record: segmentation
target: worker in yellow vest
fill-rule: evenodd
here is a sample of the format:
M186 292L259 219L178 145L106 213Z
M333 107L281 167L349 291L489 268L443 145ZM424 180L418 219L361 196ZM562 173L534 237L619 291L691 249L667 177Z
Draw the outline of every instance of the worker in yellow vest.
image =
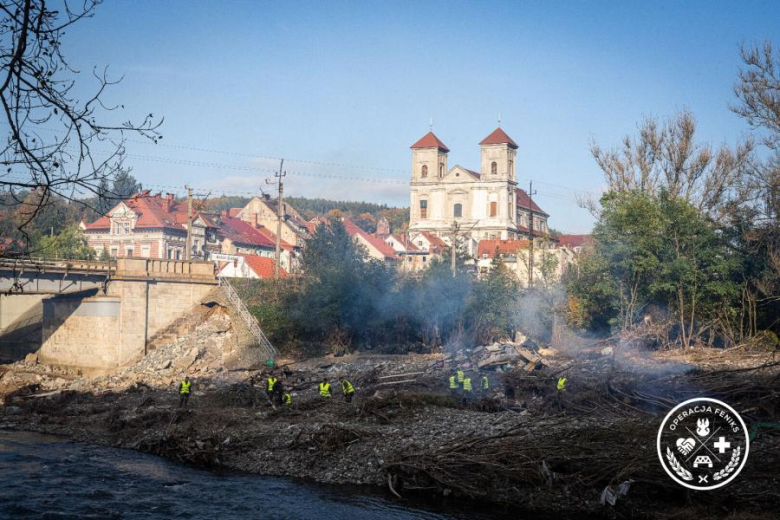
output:
M460 392L460 385L457 380L457 376L455 374L451 374L449 378L449 385L450 393L453 395L458 395Z
M481 384L480 386L482 395L484 396L488 394L489 388L489 379L487 375L483 373L480 377Z
M563 376L559 377L557 384L557 389L559 393L562 393L566 391L567 378L566 378L564 374Z
M185 377L181 382L179 388L180 400L179 404L179 408L186 407L191 393L192 384L189 377L185 375Z
M341 382L343 395L346 402L349 404L354 396L355 392L354 386L344 377L340 377L339 380Z
M326 376L319 385L319 393L320 397L325 398L331 398L332 396L331 391L331 387Z
M457 380L458 384L462 386L463 381L465 376L463 371L459 368L458 369L456 372Z
M284 392L282 396L282 402L284 406L291 406L291 394L288 392Z
M556 403L559 410L564 410L563 395L566 390L567 379L565 374L558 378L557 386L556 399Z
M267 384L266 391L269 402L273 403L273 399L274 385L277 383L278 379L272 371L267 379Z
M472 382L471 378L469 374L465 375L464 376L462 384L462 403L464 407L472 397Z

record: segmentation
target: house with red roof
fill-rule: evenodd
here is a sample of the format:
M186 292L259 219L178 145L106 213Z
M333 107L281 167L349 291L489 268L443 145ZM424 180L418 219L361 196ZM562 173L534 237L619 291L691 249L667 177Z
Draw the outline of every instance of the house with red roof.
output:
M270 279L274 278L274 273L275 259L263 256L247 254L240 254L231 259L222 260L217 263L218 275L232 278ZM280 278L286 278L289 276L284 267L280 267Z
M105 253L115 258L124 257L135 257L161 259L184 259L187 239L188 214L186 202L177 201L173 194L152 194L147 189L117 204L105 215L94 222L87 224L82 222L80 226L89 246L100 256ZM214 221L212 216L198 211L192 211L192 259L207 259L210 252L220 252L218 237L219 224Z
M501 262L517 279L521 286L527 286L529 282L529 272L531 272L531 243L530 239L503 240L499 239L488 239L479 241L476 263L479 276L488 275L494 266L494 261L497 257ZM533 258L533 283L544 285L554 283L560 280L572 263L576 261L574 253L566 247L558 247L554 241L543 239L534 241Z
M513 240L534 237L546 237L548 233L547 221L549 216L526 192L517 186L517 152L520 146L499 126L479 143L481 153L479 170L473 170L458 165L448 168L449 148L431 131L412 145L412 175L410 197L410 236L424 232L449 240L454 225L458 226L460 236L466 238L466 246L469 253L476 256L479 240Z
M393 247L381 238L368 233L360 228L352 221L348 219L343 219L343 223L346 231L353 239L354 241L365 249L370 258L383 262L394 263L398 261L399 257Z

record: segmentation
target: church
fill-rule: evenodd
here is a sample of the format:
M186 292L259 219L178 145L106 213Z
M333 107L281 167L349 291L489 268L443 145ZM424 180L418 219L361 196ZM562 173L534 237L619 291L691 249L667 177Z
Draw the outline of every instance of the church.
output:
M410 221L410 234L425 232L433 233L449 242L456 223L459 236L465 237L468 251L472 256L477 254L478 241L488 239L512 240L522 238L548 236L547 220L549 216L521 189L517 187L516 165L518 145L499 127L479 143L481 154L480 167L478 171L468 169L458 165L448 169L448 147L431 131L411 146L412 154L412 167Z

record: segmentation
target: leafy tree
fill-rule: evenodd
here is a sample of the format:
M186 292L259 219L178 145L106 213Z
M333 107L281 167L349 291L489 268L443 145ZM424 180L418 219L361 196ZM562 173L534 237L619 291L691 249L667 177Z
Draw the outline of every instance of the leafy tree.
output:
M516 278L496 255L493 260L493 264L489 274L481 280L475 283L473 290L469 298L466 314L475 339L479 343L489 343L503 338L512 337L517 325L517 308L520 296L519 289L519 284Z
M36 253L45 258L73 259L90 260L95 258L95 251L89 247L78 226L73 223L63 229L59 234L51 236L42 236L37 242L35 246Z

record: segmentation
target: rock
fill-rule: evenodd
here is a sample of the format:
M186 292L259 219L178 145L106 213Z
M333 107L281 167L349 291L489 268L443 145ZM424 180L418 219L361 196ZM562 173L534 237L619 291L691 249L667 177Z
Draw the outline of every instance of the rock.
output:
M38 363L38 354L36 353L30 353L26 355L24 362L27 364L33 364L33 365Z

